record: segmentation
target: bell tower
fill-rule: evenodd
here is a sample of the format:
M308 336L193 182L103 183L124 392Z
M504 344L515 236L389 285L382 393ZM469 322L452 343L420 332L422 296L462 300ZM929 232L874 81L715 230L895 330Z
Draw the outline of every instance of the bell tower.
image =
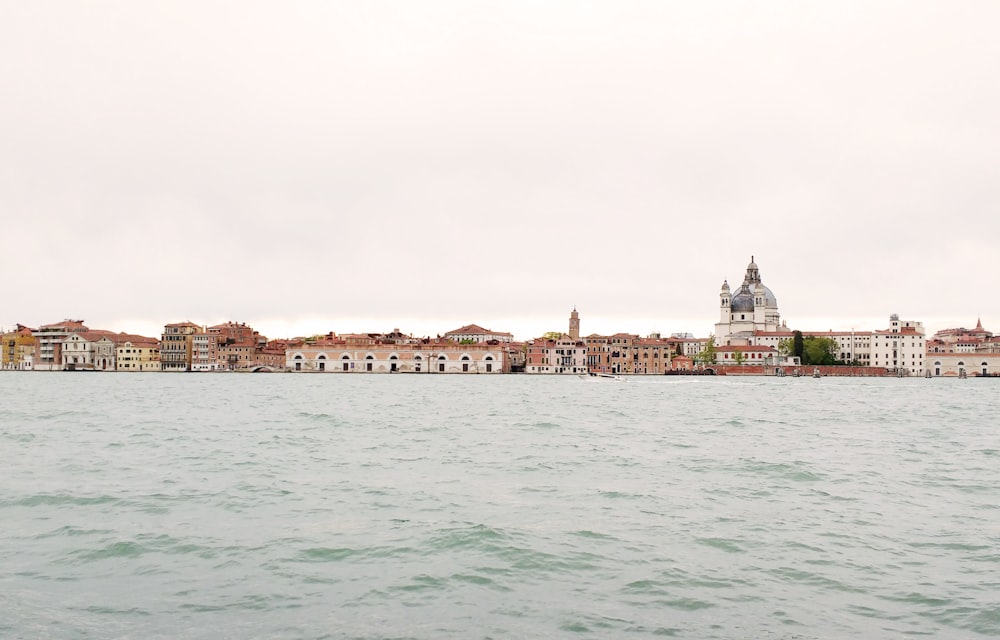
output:
M569 331L568 333L571 338L578 341L580 337L580 324L579 315L575 307L574 307L571 313L569 321Z

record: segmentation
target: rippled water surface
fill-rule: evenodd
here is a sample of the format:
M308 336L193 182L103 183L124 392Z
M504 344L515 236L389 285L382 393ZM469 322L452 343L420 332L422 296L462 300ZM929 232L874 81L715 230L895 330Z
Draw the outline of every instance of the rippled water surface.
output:
M639 378L627 382L516 376L319 375L2 373L0 382L0 638L606 638L656 636L688 638L971 638L1000 635L1000 385L992 380L889 379Z

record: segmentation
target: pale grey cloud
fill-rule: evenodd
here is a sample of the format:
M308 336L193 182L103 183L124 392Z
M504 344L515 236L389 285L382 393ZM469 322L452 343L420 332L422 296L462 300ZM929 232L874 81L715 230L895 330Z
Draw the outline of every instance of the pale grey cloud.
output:
M1000 324L1000 303L989 293L996 264L1000 90L1000 44L991 32L1000 12L994 2L745 2L487 3L5 2L0 5L0 208L6 241L0 268L8 277L0 325L83 316L93 325L230 318L285 328L316 321L315 331L439 327L440 332L471 321L502 330L509 322L523 338L555 327L574 304L601 329L709 332L722 279L738 280L753 253L790 323L858 321L898 312L909 318L976 318ZM72 277L87 281L54 294L42 284Z

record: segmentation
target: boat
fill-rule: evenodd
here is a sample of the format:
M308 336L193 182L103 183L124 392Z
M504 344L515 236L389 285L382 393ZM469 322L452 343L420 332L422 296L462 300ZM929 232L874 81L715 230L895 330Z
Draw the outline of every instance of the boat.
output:
M607 379L616 380L616 381L625 382L627 379L620 375L604 373L591 372L588 374L592 377Z

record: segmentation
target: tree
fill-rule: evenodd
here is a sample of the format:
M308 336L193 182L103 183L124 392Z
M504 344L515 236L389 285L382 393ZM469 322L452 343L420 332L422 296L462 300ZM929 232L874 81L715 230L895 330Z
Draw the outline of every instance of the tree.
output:
M698 353L695 360L703 364L714 364L716 360L716 351L714 339L714 336L710 336L707 341L702 351Z
M557 340L563 335L562 332L556 331L548 331L542 337L548 340Z
M743 365L746 361L746 357L744 353L738 349L733 350L733 358L734 362L738 365Z
M801 359L803 357L804 349L804 343L801 331L796 330L793 335L792 344L792 355Z
M778 355L785 357L792 355L793 351L793 340L789 338L780 339L777 346Z
M804 352L803 361L804 364L818 365L834 365L843 363L836 357L839 353L839 346L835 339L823 337L810 336L805 338L803 348Z

